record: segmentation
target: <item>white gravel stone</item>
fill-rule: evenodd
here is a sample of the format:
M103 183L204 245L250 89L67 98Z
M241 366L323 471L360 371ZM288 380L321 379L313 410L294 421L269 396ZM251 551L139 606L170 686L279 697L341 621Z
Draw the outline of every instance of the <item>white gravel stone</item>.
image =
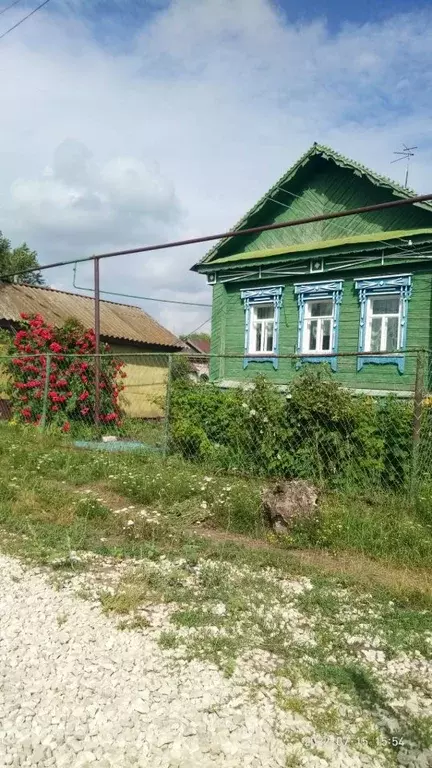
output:
M122 632L115 627L119 617L108 618L102 614L97 596L101 590L115 592L114 585L134 565L99 559L94 572L78 572L64 588L56 591L48 582L49 571L28 568L13 559L0 555L0 767L39 768L223 768L283 768L294 750L301 749L301 765L322 768L387 768L390 764L382 751L340 747L330 737L316 732L308 719L278 706L277 695L292 695L304 701L337 705L344 722L344 703L331 699L327 688L304 680L274 679L278 658L255 647L238 660L235 674L229 680L211 663L181 659L176 650L163 651L156 642L161 629L173 630L169 620L173 607L153 605L145 610L151 626L142 630ZM431 669L423 658L414 659L403 654L387 661L377 638L371 638L362 655L386 684L406 673L426 679ZM313 627L295 607L273 605L273 615L295 641L306 649L314 647ZM414 713L429 711L430 703L404 683L402 704ZM405 764L411 768L432 765L430 750L414 755L407 749ZM299 594L313 588L308 579L280 582L287 594ZM217 618L225 615L226 605L215 602L210 609ZM88 589L90 600L79 600L74 593L79 589ZM302 744L317 738L320 753ZM361 645L362 636L351 636L352 646ZM158 567L168 570L173 566L162 559ZM400 705L394 695L391 700L396 711ZM396 729L397 723L388 721L387 726ZM361 727L361 716L355 722Z
M118 632L114 623L101 614L99 607L78 599L68 590L54 590L47 582L45 574L25 567L11 558L0 555L0 738L0 766L18 765L41 768L127 768L140 765L150 768L165 766L224 766L228 764L226 746L230 745L235 767L248 766L249 744L240 741L236 743L235 731L230 733L231 719L230 700L238 695L238 688L211 665L200 662L173 661L145 632ZM264 766L276 765L285 756L285 746L276 734L261 733L257 728L253 733L254 751ZM238 712L243 726L260 720L260 706L250 702L244 690L242 708ZM211 734L212 714L207 711L217 706L221 736Z

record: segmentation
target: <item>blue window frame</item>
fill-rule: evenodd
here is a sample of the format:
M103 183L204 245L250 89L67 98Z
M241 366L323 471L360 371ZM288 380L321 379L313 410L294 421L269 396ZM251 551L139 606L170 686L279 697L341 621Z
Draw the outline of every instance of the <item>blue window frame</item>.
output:
M243 366L245 369L250 362L272 362L274 369L278 368L279 333L280 319L280 311L282 303L283 286L265 288L247 289L241 290L241 298L244 303L245 317L245 333Z
M294 284L294 292L297 297L299 311L298 327L297 352L303 356L297 363L297 368L304 362L319 363L328 362L334 372L337 368L337 356L340 307L343 294L343 280L333 280L308 283Z
M405 357L403 353L406 348L408 309L408 302L412 293L412 276L408 274L400 275L374 277L355 280L355 287L358 292L360 307L359 342L358 347L357 370L361 370L365 364L392 364L396 365L400 373L404 373ZM361 352L367 352L370 354L362 356ZM375 357L371 352L378 352Z

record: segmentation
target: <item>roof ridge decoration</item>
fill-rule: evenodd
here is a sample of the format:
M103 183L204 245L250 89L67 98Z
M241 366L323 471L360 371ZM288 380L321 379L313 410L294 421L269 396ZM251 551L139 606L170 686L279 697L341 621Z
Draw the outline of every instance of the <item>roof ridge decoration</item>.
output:
M351 170L355 173L365 176L375 185L388 187L396 196L406 198L416 195L415 190L404 187L388 177L379 174L368 167L341 154L326 145L315 143L283 174L278 179L267 191L241 218L230 230L234 231L243 228L244 223L268 201L281 185L291 180L298 170L308 162L313 156L320 155L325 159L331 159L338 165ZM211 261L213 256L222 244L226 243L229 239L222 239L213 246L195 266L206 263ZM428 209L432 212L432 203L425 202L419 205Z

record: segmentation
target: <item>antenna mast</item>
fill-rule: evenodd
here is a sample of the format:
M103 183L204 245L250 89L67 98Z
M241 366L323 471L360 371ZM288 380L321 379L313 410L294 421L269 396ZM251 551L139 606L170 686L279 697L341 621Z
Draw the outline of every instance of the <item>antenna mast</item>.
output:
M413 151L419 148L417 146L407 147L406 144L403 144L403 151L397 151L392 153L400 156L393 161L391 161L391 164L398 162L402 160L406 160L406 168L404 188L408 188L409 168L410 162L410 158L415 156L415 152Z

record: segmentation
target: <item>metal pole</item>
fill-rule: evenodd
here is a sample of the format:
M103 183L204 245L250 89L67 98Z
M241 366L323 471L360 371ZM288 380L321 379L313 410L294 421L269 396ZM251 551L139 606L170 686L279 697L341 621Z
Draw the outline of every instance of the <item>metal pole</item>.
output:
M424 395L424 352L418 352L417 358L414 397L414 408L413 423L412 442L413 446L412 459L411 486L411 496L413 500L417 489L417 483L419 464L419 454L421 435L422 402Z
M291 227L377 211L390 209L432 201L432 194L423 195L360 207L348 210L321 214L313 216L249 228L236 230L204 236L129 249L98 254L80 259L73 259L51 263L30 269L22 270L0 276L0 280L6 280L13 277L42 271L47 269L88 262L103 258L107 258L125 255L150 252L177 247L197 244L217 240L222 240L234 237L243 236ZM383 241L385 241L385 232L383 232ZM196 265L193 269L197 269Z
M46 424L48 405L49 380L51 368L51 354L47 352L46 359L46 368L45 377L43 398L41 419L40 422L40 430L43 431L45 430Z
M95 425L99 427L100 421L100 343L100 269L99 258L95 258L94 263L94 314L95 336L95 408L94 417Z
M163 453L165 459L168 453L169 431L170 405L171 399L172 370L172 353L168 357L167 387L166 397L165 412L164 438Z

